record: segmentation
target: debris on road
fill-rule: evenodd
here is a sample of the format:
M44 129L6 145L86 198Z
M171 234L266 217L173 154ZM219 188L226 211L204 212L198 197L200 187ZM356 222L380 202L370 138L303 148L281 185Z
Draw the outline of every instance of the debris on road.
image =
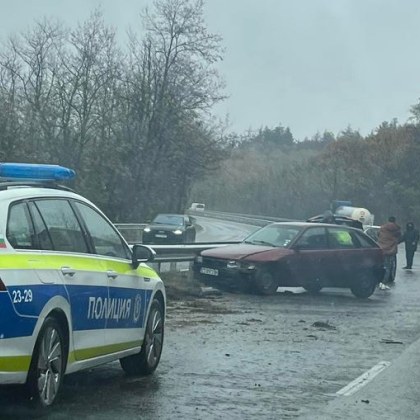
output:
M201 287L201 292L200 296L202 297L215 296L221 296L222 294L222 292L218 289L211 287Z
M327 320L327 322L317 321L312 324L313 327L324 330L336 330L337 328L329 323Z
M398 341L390 339L381 339L380 342L386 344L405 344L401 341Z

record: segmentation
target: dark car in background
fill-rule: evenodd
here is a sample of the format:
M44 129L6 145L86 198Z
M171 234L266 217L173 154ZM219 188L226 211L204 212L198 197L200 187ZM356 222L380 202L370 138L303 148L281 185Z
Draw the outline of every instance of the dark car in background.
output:
M193 267L195 276L206 284L227 290L234 289L261 294L274 294L278 287L303 287L310 292L318 292L324 287L333 287L350 288L353 294L360 298L367 298L373 293L378 283L382 280L384 272L382 251L375 241L358 229L336 225L300 222L272 223L251 234L241 243L202 251L195 261Z
M145 244L170 244L191 243L195 242L196 230L193 223L193 219L189 215L175 214L158 214L151 223L146 226L143 231L143 238L142 242Z

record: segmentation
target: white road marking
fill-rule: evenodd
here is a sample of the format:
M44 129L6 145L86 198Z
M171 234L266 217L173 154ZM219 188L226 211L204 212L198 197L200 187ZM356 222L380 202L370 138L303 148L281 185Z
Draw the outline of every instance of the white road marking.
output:
M381 372L391 365L391 362L383 361L377 364L367 371L343 388L336 392L336 395L347 396L351 395L360 389L368 383Z

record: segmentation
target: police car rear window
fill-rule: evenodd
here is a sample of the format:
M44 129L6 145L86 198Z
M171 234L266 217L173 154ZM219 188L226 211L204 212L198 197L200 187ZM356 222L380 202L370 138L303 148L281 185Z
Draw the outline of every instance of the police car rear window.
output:
M13 205L10 209L6 235L9 242L13 248L20 249L30 249L34 248L33 235L32 227L29 216L26 204L24 203L18 203L20 204Z

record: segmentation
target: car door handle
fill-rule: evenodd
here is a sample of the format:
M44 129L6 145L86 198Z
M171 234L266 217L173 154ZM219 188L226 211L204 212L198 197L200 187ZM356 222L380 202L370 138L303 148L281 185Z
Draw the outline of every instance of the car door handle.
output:
M63 275L72 277L73 276L75 275L76 271L73 269L69 267L61 267L61 271Z
M114 279L118 277L118 273L112 270L108 270L107 273L108 278Z

